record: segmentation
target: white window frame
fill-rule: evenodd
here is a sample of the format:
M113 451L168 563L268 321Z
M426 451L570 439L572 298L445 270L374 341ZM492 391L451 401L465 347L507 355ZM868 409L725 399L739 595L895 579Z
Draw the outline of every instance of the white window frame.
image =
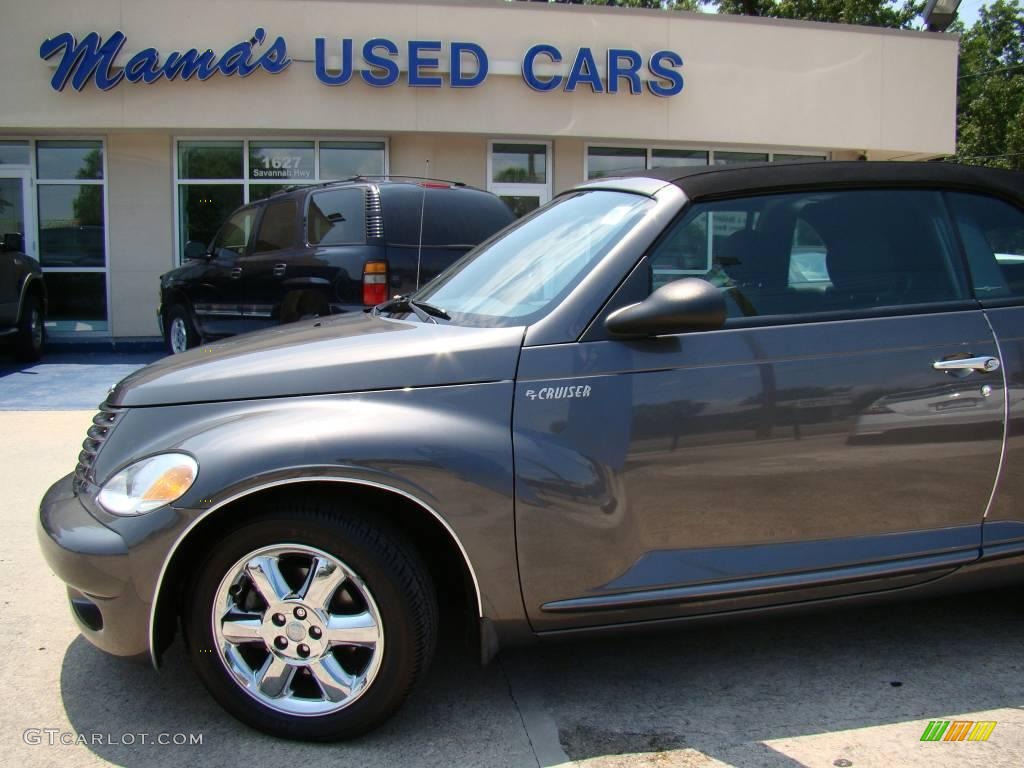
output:
M552 145L551 140L543 140L516 138L495 138L488 140L486 170L487 190L498 196L528 197L535 196L539 199L539 205L543 206L552 199L553 180ZM495 144L514 144L543 146L545 150L545 177L546 181L542 184L537 183L493 182L493 149Z
M171 149L173 176L173 233L174 265L180 265L184 262L182 250L185 244L181 242L180 213L180 186L190 184L243 186L242 206L251 203L250 186L273 185L292 185L297 186L323 184L333 180L320 178L320 142L379 142L384 144L384 176L390 175L390 144L387 136L318 135L314 137L283 135L184 135L173 137ZM314 142L314 177L308 180L288 179L253 180L249 178L249 160L250 142L262 143L287 142ZM212 141L241 142L243 155L242 178L223 179L183 178L179 177L178 148L180 142L191 142L196 141Z
M39 185L102 185L102 196L104 231L104 267L49 267L41 264L42 274L53 273L104 273L106 319L102 322L104 327L90 330L56 327L56 322L68 322L47 320L47 335L53 338L86 338L103 339L112 337L112 296L110 276L111 270L108 143L106 135L56 134L47 136L7 135L0 136L5 141L26 141L29 146L29 163L25 165L8 164L0 167L13 170L28 170L30 195L27 216L32 222L31 242L26 244L30 255L40 261L39 236L40 225L38 191ZM37 146L40 141L87 141L101 143L103 158L103 179L38 179Z
M821 159L830 160L832 155L830 150L794 150L778 148L744 147L731 147L725 146L715 148L693 144L654 144L612 141L591 141L584 143L583 154L584 181L591 180L589 167L590 149L602 147L646 150L646 170L654 167L652 162L654 150L685 150L706 152L708 156L707 168L715 165L715 152L738 152L766 154L769 162L773 162L776 154L796 156L805 156L810 159ZM682 168L695 166L679 166Z

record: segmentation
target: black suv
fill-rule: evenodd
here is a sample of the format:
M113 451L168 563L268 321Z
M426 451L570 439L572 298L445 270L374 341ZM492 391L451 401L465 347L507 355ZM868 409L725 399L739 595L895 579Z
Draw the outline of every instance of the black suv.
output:
M191 241L185 247L187 263L161 276L160 325L170 353L181 353L205 340L221 338L303 318L363 310L395 295L415 291L470 249L513 221L514 215L497 196L461 183L430 179L359 177L329 184L292 188L238 209L225 222L209 245Z
M13 340L15 355L25 361L37 361L42 355L45 331L46 292L41 269L39 263L24 253L23 237L18 233L4 235L0 251L0 339Z

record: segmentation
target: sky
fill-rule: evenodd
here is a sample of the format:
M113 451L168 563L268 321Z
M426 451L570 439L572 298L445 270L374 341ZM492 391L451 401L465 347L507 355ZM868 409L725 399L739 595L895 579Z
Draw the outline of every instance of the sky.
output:
M979 8L985 3L985 0L962 0L958 10L958 16L968 28L977 20Z

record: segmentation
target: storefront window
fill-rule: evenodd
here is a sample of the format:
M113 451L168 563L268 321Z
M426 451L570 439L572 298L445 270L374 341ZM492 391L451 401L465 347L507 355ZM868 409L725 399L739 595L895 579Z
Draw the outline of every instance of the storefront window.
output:
M529 143L494 141L490 143L488 185L489 190L500 197L518 218L549 201L551 197L550 154L550 145L546 143Z
M310 182L315 178L314 157L314 143L293 141L263 142L250 141L249 146L249 180L285 179Z
M347 178L353 176L377 176L385 174L385 142L336 142L320 141L320 179L325 180Z
M221 225L234 210L245 203L263 200L288 187L360 175L384 175L387 170L385 141L330 141L277 139L255 140L198 140L184 139L177 142L178 259L183 258L185 244L193 240L208 244Z
M666 167L708 166L709 152L704 150L668 149L652 149L651 168Z
M628 170L645 169L647 165L647 150L643 148L601 147L590 147L588 150L587 179L596 179L614 175L622 171Z
M243 175L243 141L189 141L178 143L178 179L241 179Z
M773 153L772 158L772 162L799 161L812 161L816 160L821 161L826 160L826 157L822 155L807 155L795 154Z
M40 231L39 246L40 263L45 267L105 267L103 203L102 187L95 185L68 184L64 185L39 184L38 211Z
M714 165L727 165L740 163L757 162L767 162L769 158L767 153L724 151L715 151L714 156Z
M494 143L492 150L492 170L491 181L499 183L547 183L546 167L547 149L545 145Z
M107 330L105 201L104 188L104 150L102 141L76 140L46 140L36 142L38 237L38 251L48 292L49 307L47 326L53 331Z
M596 179L634 170L713 165L727 165L739 163L796 160L827 160L827 155L757 152L661 147L622 147L588 146L586 160L586 179Z
M30 161L30 153L28 141L0 141L0 165L29 165Z
M243 204L243 185L221 184L180 184L178 189L179 197L179 214L181 218L182 250L188 241L193 240L208 245L217 231L230 214Z

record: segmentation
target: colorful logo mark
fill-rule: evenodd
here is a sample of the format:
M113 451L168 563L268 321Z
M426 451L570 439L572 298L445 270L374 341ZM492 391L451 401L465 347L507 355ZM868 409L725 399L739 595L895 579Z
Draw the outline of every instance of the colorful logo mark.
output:
M957 741L988 741L998 721L976 721L964 720L946 721L938 720L929 722L920 738L920 741L944 741L948 742Z

